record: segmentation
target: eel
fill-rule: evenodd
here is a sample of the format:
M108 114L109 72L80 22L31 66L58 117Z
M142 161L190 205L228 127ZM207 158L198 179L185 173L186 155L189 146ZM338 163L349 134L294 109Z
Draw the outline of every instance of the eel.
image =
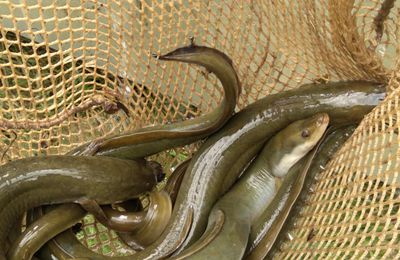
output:
M132 232L125 233L119 232L120 238L128 245L137 250L141 250L146 246L154 241L163 231L170 218L172 209L172 204L167 192L163 191L154 191L149 194L149 205L145 211L139 212L124 212L116 210L105 209L106 216L114 218L115 225L121 230L128 230ZM79 257L87 257L93 255L100 256L88 249L79 242L70 229L59 235L56 233L57 236L53 239L54 236L46 236L42 235L40 238L42 245L51 239L41 250L41 258L48 259L65 259ZM61 232L69 227L63 224L68 221L68 223L75 221L74 215L79 214L80 208L73 208L62 218L58 219L51 216L45 215L29 225L28 230L35 227L40 226L43 234L47 228L40 225L47 222L54 223ZM20 245L19 251L28 250L22 247L28 247L30 243L39 243L30 241L24 245ZM54 215L63 215L61 206L59 209L53 209ZM33 249L29 248L32 254L41 247ZM23 240L23 235L20 239Z
M190 159L189 159L179 164L168 179L166 184L163 189L164 190L168 193L170 197L173 205L175 201L183 178L188 166L190 162Z
M59 260L76 259L81 257L76 257L80 252L84 252L86 257L90 259L91 256L96 256L97 254L89 249L76 239L75 230L81 228L81 225L78 221L77 224L58 235L57 235L40 248L40 250L34 254L42 260ZM77 213L73 213L69 212L67 215L62 209L52 206L40 207L28 212L28 219L30 224L33 225L42 219L46 221L56 222L59 229L61 227L63 222L71 221L73 220L70 216ZM52 218L50 214L53 210L55 215L56 213L63 216L58 218ZM72 210L76 212L76 208Z
M33 219L39 218L30 224L13 245L8 253L8 257L12 260L18 260L31 259L34 253L38 251L44 244L63 231L71 227L84 217L87 213L83 208L76 204L64 204L59 206L43 216L38 213L34 214ZM141 212L147 214L138 223L136 214L132 212L125 213L121 212L111 212L105 210L107 215L111 215L119 219L118 223L120 228L125 229L131 225L136 227L134 235L129 236L131 243L135 242L142 247L147 245L158 237L168 223L172 208L171 202L168 195L165 191L154 191L149 194L150 204L146 212ZM57 250L53 248L59 246L56 244L49 252L55 252L52 254L56 255L58 251L62 251L67 252L68 250L64 248ZM80 243L73 237L72 243ZM72 257L73 252L70 252L67 258ZM37 211L42 210L38 207ZM125 215L126 219L122 220ZM47 259L52 257L46 257Z
M157 236L158 232L153 228L156 226L158 230L162 230L165 225L169 220L172 207L172 201L171 194L175 197L184 173L187 167L189 159L178 166L174 172L164 188L165 192L153 192L149 194L150 205L147 211L131 211L114 209L111 205L106 205L101 208L104 213L106 218L102 218L98 219L100 223L111 229L121 232L130 232L125 236L129 241L129 238L132 233L136 234L137 232L142 233L140 241L143 235L144 237L143 230L137 231L145 226L152 225L152 236ZM156 181L160 181L159 176L158 176ZM123 204L121 208L124 208Z
M265 248L265 246L269 241L266 235L270 230L273 230L274 221L279 218L279 213L283 211L283 209L288 201L293 184L298 176L307 171L315 155L315 149L314 151L291 168L286 177L282 182L275 196L267 208L263 212L252 224L250 232L246 251L244 259L247 259L249 252L258 246ZM263 257L258 258L258 255L257 255L251 259L263 259Z
M224 97L219 106L213 111L205 115L192 119L159 126L155 126L147 127L120 135L102 138L93 141L82 145L71 151L69 155L101 155L122 158L141 158L147 156L175 147L189 144L208 136L222 127L233 114L241 89L240 83L231 60L227 55L220 51L215 49L203 46L197 46L193 42L188 46L182 47L156 58L161 60L170 61L177 61L199 65L204 67L210 72L214 73L221 83L224 91Z
M267 96L251 104L233 116L222 129L210 136L202 145L192 159L184 177L172 213L171 220L162 234L153 244L132 256L126 257L110 258L114 259L130 259L149 260L165 258L173 253L178 254L200 238L206 227L208 217L212 207L218 198L227 191L237 178L243 169L262 148L265 142L277 132L292 122L309 117L318 113L327 113L330 118L330 124L334 126L354 124L361 121L385 96L385 84L362 81L348 81L322 84L307 84L295 89ZM90 259L111 259L102 255L101 257L93 257Z
M99 220L100 223L113 230L121 232L140 233L144 236L148 235L153 236L157 236L158 232L161 232L169 220L172 209L172 202L167 192L163 191L160 192L154 191L149 194L149 206L147 210L138 212L128 211L122 211L114 209L109 205L102 207L102 209L105 215L105 218ZM153 225L152 235L144 231L148 225ZM161 231L156 231L157 229L161 229Z
M268 139L291 122L309 117L317 113L328 113L332 125L344 125L357 123L385 97L385 89L383 84L357 81L322 84L307 84L296 89L268 96L255 102L233 116L221 130L209 137L194 156L190 163L181 185L171 219L172 219L159 239L144 250L127 259L158 259L166 257L174 252L177 254L200 238L206 227L208 216L215 201L233 184L245 165L256 155ZM189 216L192 220L191 227L188 234L184 234L183 230ZM185 236L184 241L180 239Z
M286 238L288 233L294 228L296 220L305 204L315 182L316 178L325 168L325 167L339 149L349 138L355 129L356 125L351 125L349 126L337 129L327 136L321 145L307 173L304 184L287 217L279 232L275 233L273 237L274 241L268 242L270 250L265 250L266 241L264 239L258 244L261 246L256 246L250 253L248 259L262 259L265 257L272 260L272 256L279 251Z
M158 171L144 161L137 161L103 157L50 156L49 156L41 158L35 157L16 160L0 166L0 206L0 259L5 259L7 238L10 231L15 225L21 215L29 209L43 205L73 202L84 204L91 200L101 204L108 204L133 198L151 190L156 184L156 177Z
M251 104L233 116L224 127L207 139L193 157L183 178L170 221L161 236L152 244L134 255L125 257L115 257L111 259L161 259L173 254L178 254L201 237L206 227L208 217L212 207L219 197L226 192L235 181L243 169L262 148L265 142L280 130L292 122L309 117L318 113L327 113L333 126L349 125L359 122L385 97L385 89L384 84L362 81L348 81L323 84L307 84L295 89L267 96ZM90 257L90 259L110 259L108 256Z
M217 199L228 190L248 163L261 149L264 143L272 136L291 122L309 117L317 113L328 113L332 125L340 125L353 124L360 121L368 113L385 97L385 89L383 84L360 81L320 84L307 84L296 89L270 95L251 104L233 116L221 130L208 138L193 157L184 177L177 197L170 222L162 235L157 241L137 255L138 259L159 259L168 255L172 250L178 253L199 239L205 229L210 211ZM188 213L188 208L193 209L192 224L189 233L183 242L176 239L177 235L181 234L182 224Z
M129 233L123 232L125 233L120 232L119 235L122 240L128 245L134 249L141 250L155 241L161 234L164 230L170 219L172 210L172 203L170 198L167 192L163 191L158 192L157 191L150 193L149 197L150 203L147 209L146 216L141 225L139 229Z
M139 229L143 223L146 217L147 211L122 211L118 209L114 209L111 205L107 205L102 207L102 211L103 210L107 218L107 223L101 223L104 225L113 230L123 232L133 232Z
M280 180L285 178L290 168L308 153L312 150L322 137L329 123L329 117L326 113L322 113L303 120L299 120L292 123L269 140L255 160L254 160L235 184L223 197L219 199L212 209L208 221L208 226L203 236L195 243L180 254L172 258L174 260L190 258L191 259L205 259L209 258L214 259L240 260L245 252L249 236L251 225L263 212L267 208L277 192L277 187ZM219 232L211 232L219 223L221 212L224 217Z
M36 251L40 249L46 242L58 234L74 225L84 217L87 213L80 205L72 203L68 203L60 205L56 208L45 215L47 217L40 218L26 228L24 232L18 237L11 247L7 255L9 260L30 260Z
M76 236L72 229L68 229L62 233L51 240L42 247L37 254L41 260L66 260L82 258L89 259L95 258L101 256L93 251L89 249L77 240ZM113 259L113 256L108 258ZM81 256L84 255L84 257Z

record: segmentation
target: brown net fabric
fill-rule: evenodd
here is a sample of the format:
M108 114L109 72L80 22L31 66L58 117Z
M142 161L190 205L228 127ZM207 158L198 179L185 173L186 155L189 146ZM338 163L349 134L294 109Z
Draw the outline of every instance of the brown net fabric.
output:
M304 211L298 218L296 229L291 231L293 239L282 247L278 257L298 258L316 256L350 258L400 257L399 204L399 141L397 116L400 110L398 102L400 78L399 72L398 44L400 24L397 19L400 3L396 2L391 9L390 1L375 0L269 1L148 0L100 1L66 0L0 0L0 137L1 163L24 157L64 153L88 140L149 125L189 119L212 110L221 99L221 88L216 77L196 66L170 62L161 62L151 57L150 52L163 53L188 43L188 36L194 36L197 44L215 47L227 53L232 58L243 88L237 110L269 94L287 90L309 82L359 79L386 82L391 93L381 105L365 118L355 133L330 163L319 179ZM89 219L80 237L89 246L106 254L114 254L125 251L112 233L105 232ZM168 171L190 155L194 147L175 149L157 155ZM314 233L313 239L308 239L310 231Z

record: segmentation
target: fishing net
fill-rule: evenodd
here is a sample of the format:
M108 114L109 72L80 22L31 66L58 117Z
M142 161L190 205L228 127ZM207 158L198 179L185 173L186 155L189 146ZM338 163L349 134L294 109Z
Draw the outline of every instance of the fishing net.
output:
M353 135L336 155L318 179L306 205L297 219L295 228L278 253L277 258L329 257L334 258L356 258L399 257L400 231L399 211L400 199L398 130L400 63L397 55L400 24L397 18L400 4L385 0L333 0L311 1L257 0L252 1L228 0L170 0L91 1L77 0L0 0L0 7L0 143L2 163L24 157L63 154L80 144L98 137L119 133L149 125L189 119L213 110L222 99L222 90L216 77L195 65L159 61L151 57L151 52L164 53L188 43L188 37L195 36L195 43L217 48L227 53L232 59L243 88L237 110L267 95L295 88L305 83L361 79L388 83L389 96L364 119ZM105 254L115 255L127 252L114 233L110 232L90 219L86 219L84 228L77 236L89 247ZM196 145L184 148L174 149L155 156L168 171L190 156Z

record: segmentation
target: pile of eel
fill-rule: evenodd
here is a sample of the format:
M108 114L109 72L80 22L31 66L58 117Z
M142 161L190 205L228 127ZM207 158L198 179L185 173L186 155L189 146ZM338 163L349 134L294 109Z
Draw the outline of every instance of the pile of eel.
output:
M352 133L357 125L385 96L385 86L379 83L360 81L353 81L303 85L293 90L271 95L257 101L238 112L234 112L241 90L240 82L229 56L215 49L192 43L156 58L163 61L175 61L196 64L215 74L222 84L224 92L223 100L213 112L199 117L165 125L147 127L120 135L106 137L86 143L64 155L28 158L13 161L0 167L0 259L22 260L27 259L180 259L270 259L279 248L297 213L301 208L314 179ZM78 242L74 232L77 224L88 212L108 228L116 231L122 241L137 253L127 256L113 257L97 254ZM164 171L158 162L148 160L147 156L172 148L189 144L202 139L201 147L191 158L177 167L161 190L155 188Z

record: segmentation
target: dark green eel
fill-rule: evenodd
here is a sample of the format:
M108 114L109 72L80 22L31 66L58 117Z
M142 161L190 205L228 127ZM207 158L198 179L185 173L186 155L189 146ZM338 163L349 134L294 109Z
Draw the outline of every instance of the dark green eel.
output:
M219 197L229 189L243 169L261 149L266 141L280 130L292 122L298 120L313 116L317 113L328 113L332 126L356 124L379 103L385 96L385 89L383 84L359 81L351 81L322 84L307 84L296 89L268 96L251 104L233 116L221 130L209 137L194 156L190 163L181 185L170 222L158 240L148 247L132 256L112 258L105 256L90 257L90 259L159 259L164 258L174 253L178 254L184 249L200 238L206 227L207 221L211 208Z
M153 213L147 215L148 211L144 211L134 212L130 211L122 212L113 209L108 205L102 207L110 222L106 224L115 230L132 232L137 231L146 223L145 227L150 227L147 233L152 235L152 240L144 244L147 245L161 234L153 231L155 230L149 226L154 226L154 221L158 219L156 225L161 232L170 218L170 210L165 212L166 203L162 204L158 201L150 200L150 202ZM72 231L68 230L56 237L41 249L41 259L66 259L87 254L86 256L98 256L96 253L90 252L78 241ZM177 194L183 177L189 163L190 158L180 164L173 172L169 178L166 185L163 190L168 194L172 203L174 203ZM38 224L29 226L28 230L38 225L40 230L45 229L39 223L46 222L52 223L59 221L57 228L63 230L69 228L63 223L70 223L75 221L74 216L78 214L83 209L79 208L69 210L68 214L64 214L62 207L53 213L58 214L64 217L55 219L50 216L37 220ZM119 233L122 240L132 248L143 249L143 240L142 236L145 228L142 228L141 235L132 235L128 233ZM50 236L44 236L39 240L43 241L50 240ZM24 251L24 248L20 248L19 251ZM165 216L169 211L169 217ZM31 252L36 250L29 249ZM21 241L23 236L19 237ZM26 230L24 233L30 232ZM139 237L139 241L135 239ZM46 229L46 232L51 232ZM36 241L32 243L38 243Z
M150 193L149 200L149 205L146 211L146 215L141 224L139 228L133 232L126 233L119 233L119 235L124 242L131 247L136 248L141 250L149 245L155 241L161 234L164 230L168 223L170 219L172 210L172 203L170 198L167 192L163 191L155 191ZM129 217L126 220L125 226L129 224Z
M138 259L156 259L167 256L177 244L176 235L181 233L182 226L181 222L185 219L189 211L188 208L193 208L193 222L189 233L182 246L177 253L193 243L203 234L211 208L217 199L229 189L243 169L262 147L265 141L291 122L324 112L328 114L332 125L344 125L357 123L385 97L385 89L383 85L369 82L354 81L323 84L307 84L296 89L268 96L251 104L232 117L220 131L209 137L192 159L181 185L172 215L172 220L159 240L138 255Z
M255 221L252 226L249 239L248 248L255 243L258 250L263 252L267 252L275 239L275 235L279 232L282 224L285 220L292 204L301 189L306 174L316 153L317 146L308 156L295 165L290 170L280 186L277 193L268 207ZM258 260L264 258L256 254L244 257L245 259L249 258ZM257 240L253 242L254 234L255 232Z
M307 173L303 187L288 215L281 229L273 235L273 241L268 241L268 247L271 250L265 250L266 241L263 239L256 244L253 243L253 249L247 259L262 259L266 256L267 259L272 259L272 256L279 251L281 246L286 240L287 235L294 227L296 219L303 207L315 182L316 176L320 174L325 168L328 162L332 159L334 155L353 133L355 126L347 126L336 130L327 136L321 145ZM264 220L260 219L258 228L263 226L262 222L269 218L271 219L270 214L268 217L266 214ZM253 235L251 238L257 236Z
M268 206L273 199L277 191L279 179L284 179L290 168L309 152L319 141L323 135L329 123L329 118L327 114L323 113L309 118L292 123L269 140L260 153L247 169L234 186L214 205L209 216L207 229L201 238L191 246L173 259L219 259L240 260L244 254L248 240L251 226L255 220L259 217ZM211 232L217 224L222 212L224 218L219 232Z
M53 209L42 217L41 208L39 208L29 214L30 223L24 232L16 240L8 253L10 260L29 260L44 244L63 231L74 225L85 216L87 212L83 208L76 204L64 204ZM127 229L127 226L135 227L133 234L127 234L130 243L135 243L142 248L156 239L164 229L170 218L172 205L168 194L164 191L152 191L149 196L150 201L147 210L142 212L145 216L138 219L138 212L122 212L115 210L112 212L106 209L107 215L118 219L113 221L118 224L121 229ZM49 252L54 256L61 259L74 257L74 251L70 252L66 249L71 246L62 242L65 240L56 238L51 246ZM71 236L71 244L78 243L74 235ZM60 251L66 252L64 254L56 253ZM46 259L53 258L47 254ZM54 248L59 246L58 250Z
M167 191L152 191L149 195L149 205L145 211L137 212L123 212L116 210L105 210L107 216L114 218L114 225L119 225L119 229L133 229L128 233L119 233L120 236L128 245L137 250L141 250L159 237L170 219L172 208L172 204ZM70 209L68 213L63 211L61 207L53 210L55 216L60 215L64 217L56 218L49 214L44 215L29 226L22 236L18 239L22 241L27 232L39 226L42 230L40 239L40 243L34 240L26 241L16 251L15 255L22 255L18 252L28 252L32 254L40 248L32 248L31 244L42 245L49 241L40 251L40 255L42 259L66 259L78 257L101 256L88 249L79 242L71 230L68 230L58 235L53 239L54 236L49 236L45 234L52 232L52 228L40 225L47 222L54 223L58 230L64 231L69 227L63 223L68 223L77 222L74 216L78 214L82 210L78 208Z
M59 260L76 259L82 253L83 251L86 257L97 256L97 254L89 249L78 241L73 230L75 228L70 228L56 236L43 246L41 248L36 254L41 260ZM67 212L60 208L50 206L48 207L37 208L33 211L27 213L29 213L30 226L27 228L29 229L38 223L48 221L52 223L55 223L56 229L60 230L63 228L69 227L62 224L76 220L75 215L79 214L78 209L73 209ZM49 239L49 237L42 236L40 240L41 242ZM30 255L35 251L33 248L28 250ZM56 214L60 215L57 218L52 216ZM49 209L55 213L50 215ZM86 215L87 211L83 211L84 215ZM48 229L44 225L42 228Z
M174 204L181 184L185 173L189 164L191 159L189 159L179 164L176 168L172 173L163 189L164 190L168 193L170 197L173 204Z
M171 214L172 209L172 205L171 200L167 192L161 191L163 192L152 191L148 197L149 201L149 206L146 210L137 212L133 211L122 211L114 209L109 205L102 207L102 211L104 212L104 219L99 220L99 217L97 220L101 223L107 227L116 231L125 232L131 232L135 233L138 232L142 233L144 226L151 224L154 228L153 235L157 235L156 227L161 227L166 224L162 224L161 222L168 222ZM162 221L159 221L161 217ZM142 235L146 236L145 234Z
M66 203L68 204L63 204L46 214L46 217L40 218L29 226L17 239L13 244L6 256L11 260L30 260L36 251L40 249L47 241L74 225L84 217L87 213L80 205L72 203ZM37 211L42 209L38 208Z
M156 176L158 172L144 161L142 162L103 157L48 156L42 158L34 157L13 161L0 167L0 243L0 259L5 259L7 237L12 227L14 227L20 216L29 209L43 205L72 202L84 203L91 200L101 204L107 204L130 199L150 190L156 185Z
M224 98L221 103L213 112L197 118L165 125L147 127L124 134L111 137L102 138L83 145L75 149L68 154L73 155L102 155L123 158L140 158L160 152L170 148L189 144L208 136L222 127L233 114L237 100L241 90L240 83L233 67L231 59L222 52L215 49L203 46L198 46L193 44L186 47L179 48L169 53L158 57L161 60L178 61L188 63L197 64L204 67L210 72L214 73L221 83L225 93Z
M111 205L107 205L102 207L102 211L103 210L107 218L107 223L102 223L107 225L107 227L112 229L116 231L127 232L133 232L138 230L141 226L145 220L147 213L146 211L122 211L118 209L114 209Z

